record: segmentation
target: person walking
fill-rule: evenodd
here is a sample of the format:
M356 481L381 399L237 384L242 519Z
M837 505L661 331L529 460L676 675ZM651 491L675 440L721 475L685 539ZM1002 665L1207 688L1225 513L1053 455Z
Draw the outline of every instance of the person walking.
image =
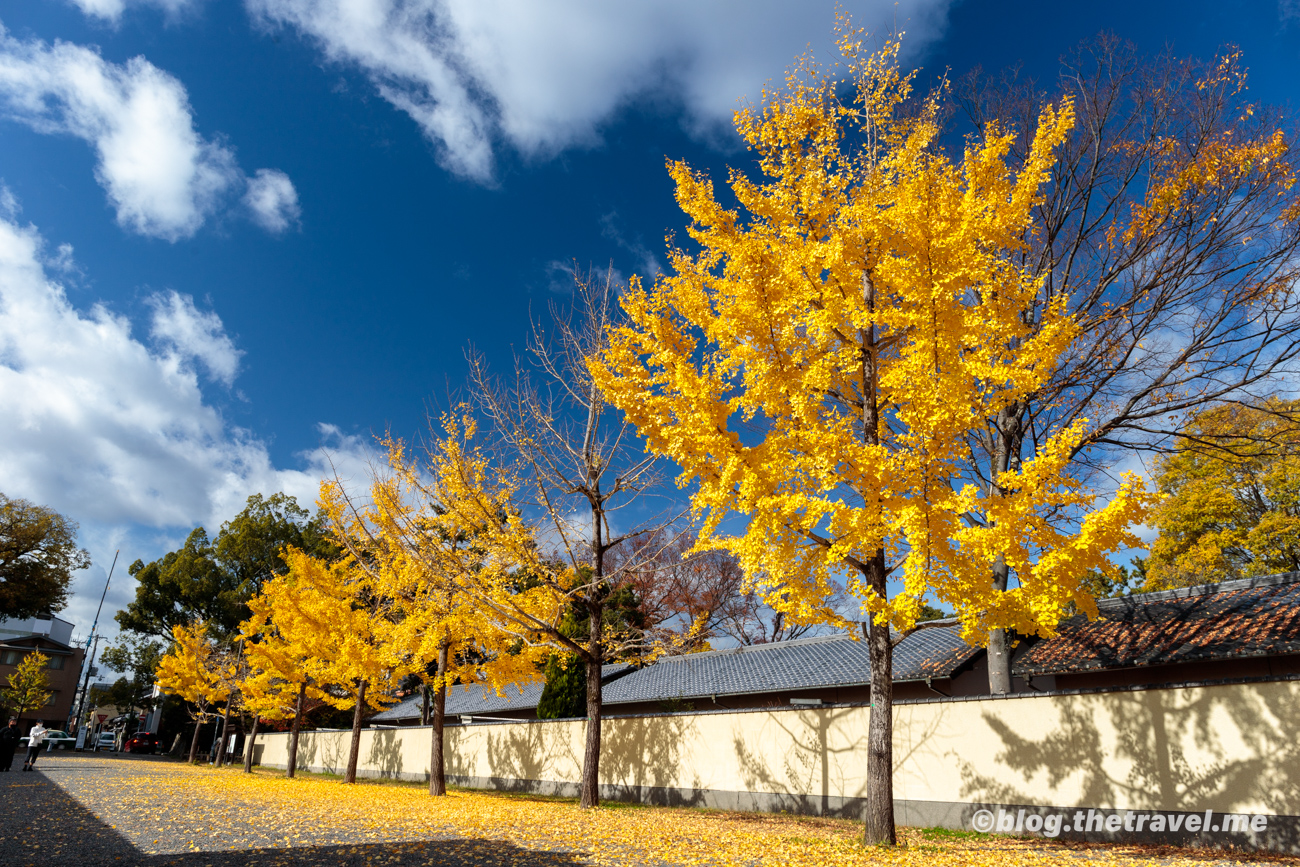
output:
M10 772L15 753L19 745L20 735L16 718L10 718L7 727L0 731L0 772Z
M49 731L44 726L42 720L38 720L29 732L28 739L27 757L22 770L27 771L33 770L39 752Z

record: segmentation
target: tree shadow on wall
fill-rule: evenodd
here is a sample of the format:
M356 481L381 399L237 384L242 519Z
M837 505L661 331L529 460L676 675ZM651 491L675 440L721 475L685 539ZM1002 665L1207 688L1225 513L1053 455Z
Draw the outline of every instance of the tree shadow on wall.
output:
M1300 696L1279 683L1108 693L1061 702L1058 723L1050 734L1038 740L1024 737L999 716L986 711L982 718L1005 746L993 759L1022 780L1017 784L1006 781L1013 775L984 776L974 762L961 760L962 797L985 803L1040 804L1043 792L1081 773L1079 803L1102 808L1118 804L1137 809L1197 812L1211 807L1220 812L1254 811L1260 805L1275 816L1300 813ZM1115 735L1110 756L1099 727L1108 718ZM1276 837L1270 844L1294 842L1285 828L1269 828Z
M602 779L619 781L602 786L602 796L618 800L677 806L698 806L704 799L698 771L688 785L678 778L682 742L694 725L693 718L682 716L610 718L603 724L600 766Z
M370 729L370 747L363 761L367 765L376 770L378 776L388 778L400 778L404 768L403 754L403 733L393 729Z
M538 782L550 784L562 783L555 769L560 766L581 767L581 755L573 749L574 743L581 743L583 736L571 737L569 730L575 723L558 721L491 726L486 733L486 758L491 777L498 781L508 781L510 788L523 791L538 791L552 786L537 786Z
M860 708L776 711L766 713L766 722L783 733L784 737L763 735L760 743L752 746L739 736L732 740L747 791L764 794L774 800L778 809L801 814L838 815L855 811L858 793L846 791L847 780L838 757L866 749L867 729L847 743L835 748L830 747L830 736L839 721L861 712ZM790 745L782 752L775 753L771 746L782 743Z
M382 863L391 867L414 867L435 864L447 867L493 867L578 867L587 863L572 853L523 849L511 843L473 838L366 844L329 841L289 848L266 848L153 855L138 850L127 837L112 828L42 775L14 775L13 779L0 780L0 862L11 867L47 867L64 864L91 867L133 865L140 867L332 867L343 865L350 867ZM152 827L148 831L151 842L157 834Z

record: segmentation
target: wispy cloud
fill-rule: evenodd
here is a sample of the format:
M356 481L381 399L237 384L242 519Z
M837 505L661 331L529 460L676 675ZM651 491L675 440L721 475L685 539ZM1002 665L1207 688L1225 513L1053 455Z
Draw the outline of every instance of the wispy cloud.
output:
M662 268L657 258L639 237L629 241L622 231L617 212L611 211L601 217L600 223L602 236L612 241L621 249L631 254L636 260L638 267L638 275L647 280L653 281L661 272Z
M487 184L494 180L497 147L504 145L529 158L545 157L569 147L598 145L601 126L622 108L643 97L680 107L685 125L695 134L708 137L727 127L741 99L757 100L764 84L780 77L792 60L811 46L827 55L838 0L791 3L786 0L756 0L740 5L720 0L659 0L653 3L613 3L602 0L393 0L360 3L353 0L244 0L253 18L269 28L293 28L315 43L329 60L362 70L385 99L410 116L437 147L441 162L452 172ZM951 0L860 0L847 6L857 24L883 32L896 24L908 31L908 49L918 49L942 34Z
M72 4L79 8L86 15L101 22L117 26L128 7L151 7L161 10L169 16L174 18L198 8L203 0L69 0Z
M196 308L192 298L173 291L165 294L153 296L149 302L154 311L151 326L151 336L165 347L165 352L182 365L192 358L202 363L212 378L229 387L233 384L243 352L237 349L225 330L220 318L214 311L202 312Z
M271 233L280 233L298 224L301 214L297 193L289 177L282 170L260 169L248 182L244 200L255 222Z

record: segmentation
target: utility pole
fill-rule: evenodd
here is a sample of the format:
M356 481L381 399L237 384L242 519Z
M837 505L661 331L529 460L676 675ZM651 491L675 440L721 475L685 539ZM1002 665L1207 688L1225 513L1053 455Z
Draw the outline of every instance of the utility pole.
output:
M98 643L97 626L102 609L120 551L119 548L115 553L92 627L91 632L87 639L86 646L88 655L83 659L83 666L85 673L81 697L77 709L76 717L77 729L80 734L82 726L82 715L87 697L92 666ZM92 649L92 640L94 644Z
M93 666L87 664L83 661L86 673L85 681L82 688L77 707L73 711L76 730L80 730L82 724L81 717L88 692L88 686ZM92 659L97 651L98 642L102 636L93 635L94 647L90 652L90 656Z

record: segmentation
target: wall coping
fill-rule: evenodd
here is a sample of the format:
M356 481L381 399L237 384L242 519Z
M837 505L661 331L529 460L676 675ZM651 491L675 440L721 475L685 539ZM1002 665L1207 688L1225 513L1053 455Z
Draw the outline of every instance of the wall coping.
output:
M895 700L893 706L907 706L957 702L1008 701L1053 697L1193 689L1259 683L1300 682L1300 674L1180 682L1155 685L1145 684L1078 689L1030 691L1000 695L987 694ZM639 719L726 714L792 712L825 709L871 708L871 702L842 702L811 706L778 705L740 708L727 708L634 714L602 714L602 720L623 719ZM462 728L484 725L539 724L567 722L586 722L586 717L546 719L528 719L475 717L483 722L453 724L447 723L444 728ZM384 725L374 726L368 724L366 728L378 730L400 730L431 729L431 725L402 726ZM313 732L350 732L350 729L314 729Z

